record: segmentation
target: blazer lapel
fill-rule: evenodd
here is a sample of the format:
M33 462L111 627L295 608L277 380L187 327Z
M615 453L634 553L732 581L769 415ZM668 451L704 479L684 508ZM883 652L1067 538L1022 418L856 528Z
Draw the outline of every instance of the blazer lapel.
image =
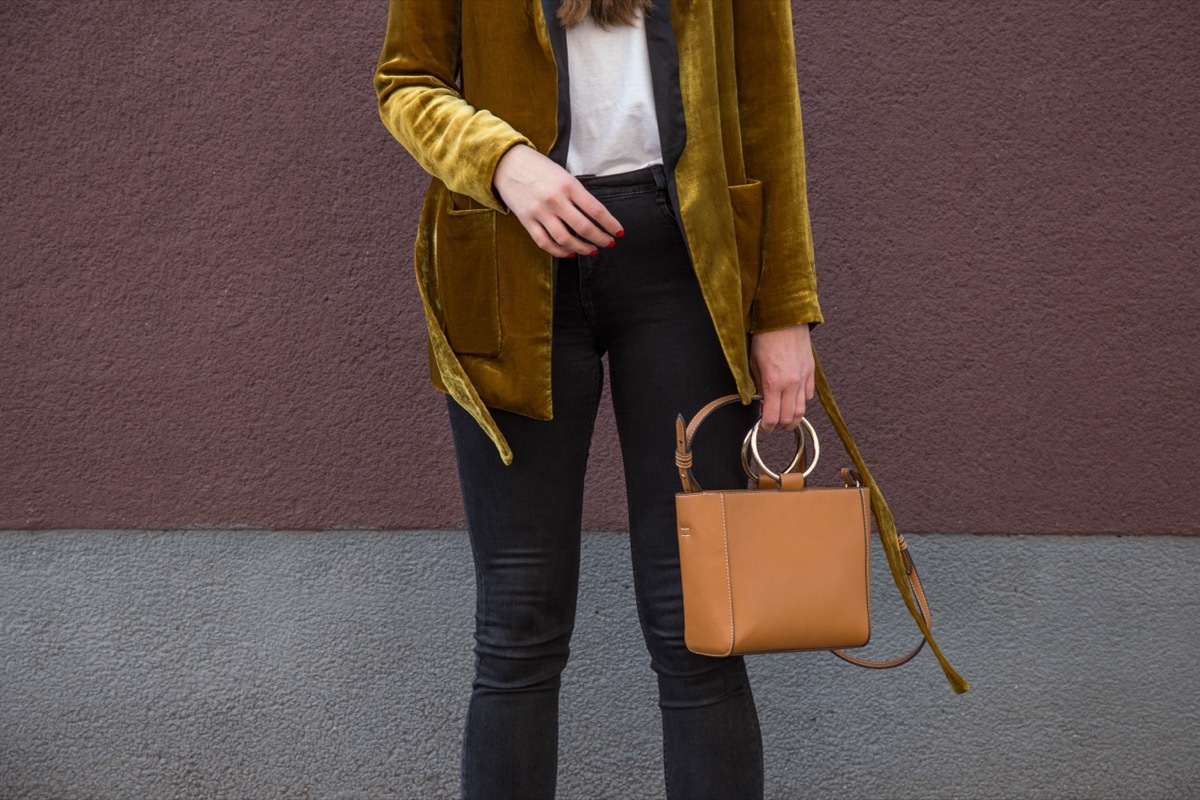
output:
M547 19L552 16L557 7L557 0L527 0L527 11L533 21L538 39L547 58L553 61L554 55L548 28Z

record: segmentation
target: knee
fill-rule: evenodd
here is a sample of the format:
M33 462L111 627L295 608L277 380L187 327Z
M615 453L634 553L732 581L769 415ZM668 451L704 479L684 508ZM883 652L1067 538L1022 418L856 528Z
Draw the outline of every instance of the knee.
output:
M488 689L500 692L516 692L555 689L561 684L561 674L569 659L569 632L538 639L522 639L476 636L476 675L474 684L476 689Z
M683 663L674 663L668 668L661 663L654 666L659 683L660 707L673 709L700 708L718 704L734 697L749 694L749 680L742 657L715 658L688 653L694 657Z

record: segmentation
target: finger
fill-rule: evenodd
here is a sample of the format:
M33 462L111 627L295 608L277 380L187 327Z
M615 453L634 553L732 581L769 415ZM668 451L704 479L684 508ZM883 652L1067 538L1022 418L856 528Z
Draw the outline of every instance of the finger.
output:
M581 183L569 195L570 202L588 219L584 220L568 220L579 233L600 246L611 246L615 238L624 234L623 226L596 197L586 190ZM580 227L575 227L577 221Z
M798 423L797 402L797 387L788 386L780 394L780 402L779 421L781 426L788 430L794 429Z
M779 421L780 400L777 392L762 391L761 414L759 425L761 431L768 434L772 433Z
M581 238L557 216L551 216L542 221L542 225L560 247L579 255L593 255L599 252L596 245Z
M558 244L541 223L533 222L526 225L526 229L537 246L543 250L558 258L575 258L576 253Z
M594 249L614 247L617 239L607 233L576 207L572 206L565 210L562 216L563 221L576 236L592 244Z
M604 206L576 180L568 191L554 201L549 212L559 218L570 234L592 246L584 254L589 254L602 248L614 247L615 238L599 226L587 212L609 215Z

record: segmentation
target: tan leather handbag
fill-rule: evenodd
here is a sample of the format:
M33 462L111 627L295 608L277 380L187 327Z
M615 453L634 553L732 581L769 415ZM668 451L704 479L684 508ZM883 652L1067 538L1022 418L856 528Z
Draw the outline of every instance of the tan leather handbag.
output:
M889 668L911 661L928 641L953 689L960 694L970 688L941 654L929 628L929 607L906 541L897 533L888 507L862 460L837 408L818 360L815 379L818 395L857 470L841 469L843 487L806 487L806 478L818 464L819 442L810 422L802 421L812 445L811 463L798 472L807 455L801 428L796 429L797 455L788 469L776 474L762 462L757 446L758 423L750 429L743 444L742 461L756 488L731 490L703 490L692 474L692 443L703 420L716 409L739 400L737 394L719 398L702 408L686 427L682 415L678 418L676 462L684 490L675 496L683 592L686 645L694 652L715 656L783 651L828 649L850 663L869 668ZM924 638L910 653L889 661L871 661L841 650L866 645L870 637L870 571L869 540L873 515L895 581Z

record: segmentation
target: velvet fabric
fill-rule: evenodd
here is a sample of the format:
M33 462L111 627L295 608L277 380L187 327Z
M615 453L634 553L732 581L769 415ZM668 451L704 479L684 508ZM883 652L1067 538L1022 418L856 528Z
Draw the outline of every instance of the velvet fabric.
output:
M488 409L495 407L539 419L553 418L550 363L552 320L552 257L538 248L495 191L492 180L499 160L514 145L525 144L549 154L557 138L557 68L541 0L391 0L386 38L374 79L382 122L433 177L425 197L415 249L416 272L426 314L432 381L451 395L483 426L507 464L514 456ZM816 293L790 3L786 0L671 1L668 12L676 43L687 141L674 170L680 219L692 260L725 356L744 402L754 393L745 334L822 320Z

